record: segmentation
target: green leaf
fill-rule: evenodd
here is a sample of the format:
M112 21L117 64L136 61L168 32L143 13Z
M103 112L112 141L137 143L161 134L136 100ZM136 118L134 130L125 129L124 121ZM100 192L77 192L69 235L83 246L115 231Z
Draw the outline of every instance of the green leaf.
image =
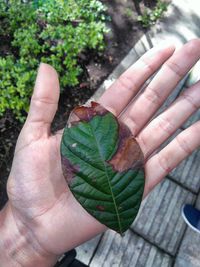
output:
M105 225L121 234L128 229L137 215L142 199L144 187L144 179L143 154L138 144L128 128L117 120L117 118L98 104L93 102L91 107L78 107L74 109L70 116L68 124L64 131L61 144L61 150L63 173L73 194L78 201L92 216Z

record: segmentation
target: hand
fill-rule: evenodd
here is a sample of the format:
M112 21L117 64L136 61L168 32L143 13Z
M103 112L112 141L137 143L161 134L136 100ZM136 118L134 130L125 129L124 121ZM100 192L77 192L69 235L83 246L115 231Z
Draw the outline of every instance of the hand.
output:
M198 82L179 96L177 100L172 103L168 109L154 119L153 118L158 110L177 85L200 58L200 38L189 42L180 49L174 53L174 47L172 46L156 52L153 49L148 52L119 78L104 94L99 102L112 112L129 127L136 138L144 154L146 162L145 167L145 172L146 176L144 197L171 171L184 159L200 146L200 121L183 131L158 153L156 153L164 142L173 135L177 129L181 127L188 118L200 108L200 82ZM135 98L135 96L139 93L142 86L151 75L160 68L161 68L152 80L141 94Z
M7 186L9 200L1 216L3 221L8 216L20 233L23 231L29 238L32 248L39 259L44 262L43 267L55 263L56 256L78 245L105 230L105 227L86 212L75 199L71 193L62 174L60 156L61 131L53 136L50 131L50 126L57 109L59 94L59 85L56 73L52 67L42 63L39 69L37 80L31 102L30 109L26 122L20 134L17 144L12 168ZM178 83L190 69L200 59L200 40L193 40L174 53L175 48L171 46L161 49L153 49L148 52L119 78L104 94L98 101L127 124L139 143L146 159L145 169L146 175L145 196L177 165L200 145L200 121L182 132L168 145L158 153L156 153L161 144L175 132L200 105L199 82L185 91L168 109L151 121L153 116ZM162 67L147 87L138 97L134 98L138 93L145 82L155 71ZM49 257L52 262L45 262L45 258ZM26 264L20 266L34 266ZM15 261L17 253L13 257ZM31 260L27 255L27 261ZM20 258L21 262L25 260Z

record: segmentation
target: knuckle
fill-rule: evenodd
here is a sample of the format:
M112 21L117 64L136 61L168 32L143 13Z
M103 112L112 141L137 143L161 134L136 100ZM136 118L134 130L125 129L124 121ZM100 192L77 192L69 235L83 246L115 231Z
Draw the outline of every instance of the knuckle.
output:
M175 74L181 79L183 79L181 78L185 75L184 74L181 70L181 68L177 63L172 60L168 60L170 61L166 62L166 66Z
M175 125L173 125L170 119L166 117L164 118L165 117L161 118L160 119L158 122L158 128L165 132L166 133L168 134L166 135L170 135L174 132L175 128Z
M130 91L134 90L137 86L132 78L126 75L123 75L119 77L118 80L119 86L125 89L130 90L132 90Z
M49 98L47 97L43 98L39 98L34 97L32 98L32 102L33 102L37 105L42 105L46 104L49 105L54 105L58 104L54 102Z
M42 106L43 108L43 102L42 102L37 99L32 99L31 101L31 105L35 107L33 108L40 109Z
M198 109L199 107L200 106L196 103L194 98L190 95L184 92L180 97L181 97L191 105L194 110L194 111Z
M162 98L156 89L151 88L153 87L148 86L146 90L144 91L143 95L148 101L149 102L152 104L156 105L154 106L159 106L162 102Z
M175 138L178 145L181 149L182 150L183 150L187 157L189 155L194 151L191 150L190 145L187 139L188 138L184 138L179 135L180 136L178 136Z
M164 172L164 175L169 174L167 173L171 172L172 169L169 158L167 158L169 157L163 154L158 154L158 162L161 168Z
M150 73L154 73L155 71L155 69L152 63L148 62L148 60L144 58L141 58L142 61L149 71Z

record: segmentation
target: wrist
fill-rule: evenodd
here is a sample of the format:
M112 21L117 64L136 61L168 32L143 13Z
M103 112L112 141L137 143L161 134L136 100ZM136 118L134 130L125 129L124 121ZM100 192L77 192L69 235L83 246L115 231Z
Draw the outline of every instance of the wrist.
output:
M10 203L8 202L0 214L0 237L1 235L0 244L0 261L3 267L30 267L34 266L49 267L54 265L57 259L57 256L44 251L40 245L34 237L34 235L18 218L17 220L13 212Z

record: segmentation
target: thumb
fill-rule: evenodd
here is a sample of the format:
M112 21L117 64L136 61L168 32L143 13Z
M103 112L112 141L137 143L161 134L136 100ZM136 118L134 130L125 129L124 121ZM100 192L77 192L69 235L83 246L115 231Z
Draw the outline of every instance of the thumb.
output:
M35 130L40 129L44 129L44 131L50 133L50 127L54 117L57 109L60 91L59 86L59 82L57 73L54 68L47 64L41 63L38 72L33 93L31 100L29 113L25 125L27 127L31 125L31 128Z

